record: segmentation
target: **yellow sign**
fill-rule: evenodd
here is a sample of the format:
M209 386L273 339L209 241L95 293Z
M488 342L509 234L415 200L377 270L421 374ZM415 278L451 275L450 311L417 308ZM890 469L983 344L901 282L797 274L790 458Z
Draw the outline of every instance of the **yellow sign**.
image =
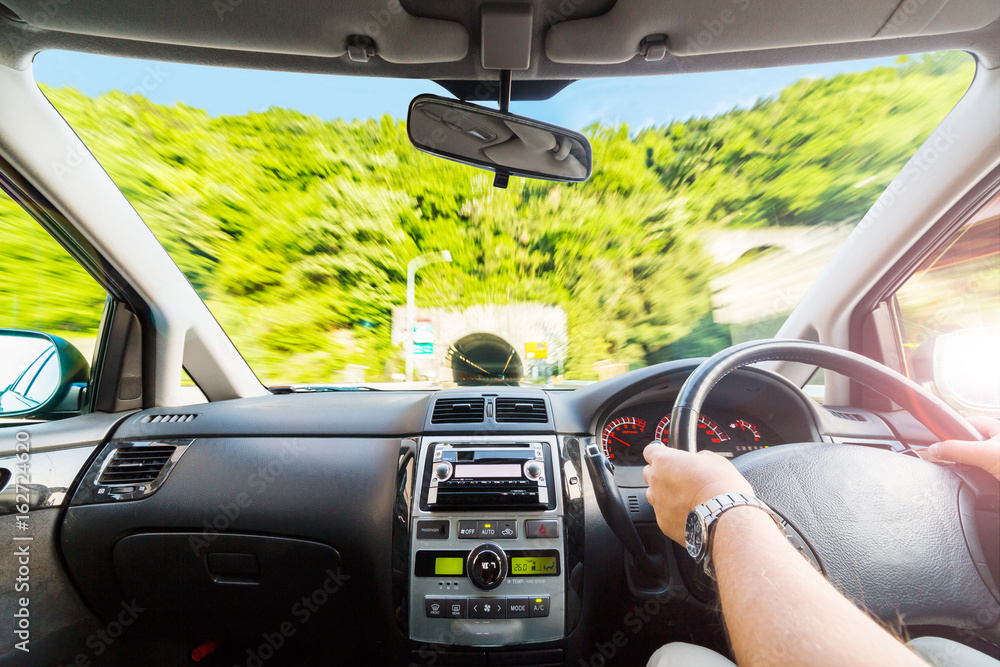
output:
M526 345L526 359L547 359L547 342L528 342Z

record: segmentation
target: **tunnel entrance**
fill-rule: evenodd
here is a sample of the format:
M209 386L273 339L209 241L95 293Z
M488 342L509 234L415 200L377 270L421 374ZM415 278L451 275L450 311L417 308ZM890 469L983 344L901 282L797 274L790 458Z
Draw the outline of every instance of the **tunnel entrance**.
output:
M448 359L452 370L453 380L460 386L491 384L519 385L524 373L521 358L512 345L501 337L488 333L473 333L465 336L456 341L449 350Z

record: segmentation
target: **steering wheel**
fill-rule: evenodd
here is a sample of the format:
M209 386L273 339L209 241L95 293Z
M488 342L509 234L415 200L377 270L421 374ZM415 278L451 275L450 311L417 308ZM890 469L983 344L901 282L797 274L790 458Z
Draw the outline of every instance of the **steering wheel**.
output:
M672 413L667 445L671 447L696 452L696 436L700 410L710 391L720 380L731 372L745 366L765 361L777 360L804 363L840 373L876 391L906 409L940 439L983 440L982 435L954 410L943 401L904 376L863 356L837 348L809 341L776 339L738 344L720 352L705 361L690 375L678 394Z
M957 466L946 468L914 457L873 447L832 443L797 443L760 449L736 458L733 463L752 485L756 493L804 539L820 562L824 573L839 590L876 616L892 624L942 625L973 631L994 644L1000 643L1000 593L989 571L979 540L974 519L977 496L995 500L999 491L994 479L980 470ZM702 363L681 387L672 412L667 446L695 452L699 411L712 388L730 372L747 365L769 360L800 362L840 373L870 388L902 406L940 439L982 440L982 436L947 404L904 376L858 354L800 339L745 342L722 351ZM614 484L612 475L603 475L600 482Z

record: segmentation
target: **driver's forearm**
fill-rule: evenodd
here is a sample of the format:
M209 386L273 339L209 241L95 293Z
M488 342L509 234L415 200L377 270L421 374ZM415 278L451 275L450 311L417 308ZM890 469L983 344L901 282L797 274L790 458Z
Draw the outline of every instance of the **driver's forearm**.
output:
M926 666L927 664L844 597L790 545L769 516L757 508L743 507L730 510L721 516L715 529L712 551L724 616L738 662L742 667L761 665L807 665L811 666L876 665Z

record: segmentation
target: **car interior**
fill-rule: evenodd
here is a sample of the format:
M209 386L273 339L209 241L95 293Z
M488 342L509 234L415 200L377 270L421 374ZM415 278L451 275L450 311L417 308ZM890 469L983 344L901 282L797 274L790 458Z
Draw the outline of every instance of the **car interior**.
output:
M93 359L52 333L0 329L0 350L21 349L29 363L0 396L0 665L641 665L663 643L684 640L732 657L713 580L659 529L645 492L642 449L650 442L727 456L781 518L789 541L843 593L901 637L947 637L995 657L1000 655L1000 497L997 480L977 468L933 464L917 456L939 439L982 439L966 416L999 413L995 374L970 394L947 369L995 358L997 329L952 333L923 343L914 355L900 343L898 291L975 228L992 262L1000 255L1000 4L993 0L710 0L526 0L508 3L413 0L125 2L121 0L0 0L0 186L108 293ZM255 70L434 81L458 99L422 95L410 109L410 138L419 150L491 170L498 188L517 175L571 182L585 180L598 160L583 134L507 113L521 102L550 99L574 81L751 69L944 51L965 51L976 63L972 84L829 261L773 337L624 372L571 390L521 383L513 352L484 335L453 352L456 386L410 388L265 386L164 247L34 80L33 59L51 50ZM197 397L181 390L184 373L197 385ZM820 400L808 381L823 368ZM451 131L462 136L442 148L434 143ZM74 159L70 173L52 168Z

